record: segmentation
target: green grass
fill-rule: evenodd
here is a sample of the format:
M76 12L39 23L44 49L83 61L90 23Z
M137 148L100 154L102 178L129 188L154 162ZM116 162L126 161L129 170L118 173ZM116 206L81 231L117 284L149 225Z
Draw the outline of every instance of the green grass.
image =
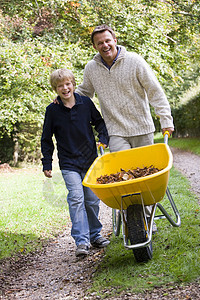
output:
M172 138L170 137L168 141L169 146L177 148L183 150L191 152L195 154L200 155L200 138ZM159 133L155 135L155 142L158 143L163 143L163 138L161 134Z
M41 247L46 240L54 236L59 232L64 230L64 227L69 219L68 214L68 210L66 200L66 190L64 182L59 171L55 171L52 179L47 179L40 170L38 171L27 169L27 171L16 170L11 173L0 173L0 258L10 257L18 253L23 253L25 254Z
M188 182L180 173L173 169L170 174L169 188L181 216L181 226L177 228L170 225L167 219L157 220L156 222L158 229L157 234L153 236L153 259L145 263L137 263L131 250L124 249L122 234L118 237L112 236L111 243L107 248L102 262L94 276L93 283L93 291L98 290L100 295L104 298L104 289L110 290L110 295L115 294L127 289L132 292L142 292L157 286L174 286L178 283L187 282L194 280L200 276L199 262L200 252L199 242L200 238L200 220L199 207L196 196L190 192ZM167 198L162 201L162 205L171 213L169 202Z

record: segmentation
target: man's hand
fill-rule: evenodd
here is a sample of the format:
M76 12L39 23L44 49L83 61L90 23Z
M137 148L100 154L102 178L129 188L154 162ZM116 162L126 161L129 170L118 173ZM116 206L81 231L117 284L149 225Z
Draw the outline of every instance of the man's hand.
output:
M44 175L49 178L53 177L52 176L52 170L44 170Z
M59 101L57 100L57 96L54 100L53 98L53 103L55 104L59 104Z
M165 132L168 131L170 135L171 136L174 130L174 128L163 128L162 131L163 136Z

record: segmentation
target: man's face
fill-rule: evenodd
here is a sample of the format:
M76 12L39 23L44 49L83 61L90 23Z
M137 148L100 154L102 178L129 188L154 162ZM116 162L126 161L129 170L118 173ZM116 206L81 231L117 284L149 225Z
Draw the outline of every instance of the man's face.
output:
M117 47L116 49L117 39L115 38L113 38L112 34L108 31L107 30L105 31L100 33L96 33L93 38L94 43L93 46L100 54L105 62L110 66L117 55Z

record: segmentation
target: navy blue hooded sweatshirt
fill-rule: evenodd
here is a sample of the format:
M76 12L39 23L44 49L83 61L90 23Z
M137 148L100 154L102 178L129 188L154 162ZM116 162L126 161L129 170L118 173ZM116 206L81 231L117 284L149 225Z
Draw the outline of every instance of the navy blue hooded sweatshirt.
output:
M54 147L52 137L55 136L57 147L59 162L59 166L61 170L70 170L80 172L86 172L97 156L96 143L92 127L93 125L98 134L99 141L108 145L108 133L103 119L90 98L73 93L76 101L75 104L71 109L64 106L59 96L57 97L59 104L51 103L46 109L41 142L41 148L43 156L42 160L43 170L52 170L52 158Z

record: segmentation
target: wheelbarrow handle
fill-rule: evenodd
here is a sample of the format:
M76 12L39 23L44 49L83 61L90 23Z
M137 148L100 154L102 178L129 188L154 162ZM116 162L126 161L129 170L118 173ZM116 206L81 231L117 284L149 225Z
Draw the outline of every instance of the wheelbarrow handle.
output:
M164 143L167 144L168 144L168 139L170 136L170 135L169 131L165 131L163 135L164 137Z
M99 150L101 155L105 154L104 153L104 150L105 148L103 144L101 143L98 147Z

